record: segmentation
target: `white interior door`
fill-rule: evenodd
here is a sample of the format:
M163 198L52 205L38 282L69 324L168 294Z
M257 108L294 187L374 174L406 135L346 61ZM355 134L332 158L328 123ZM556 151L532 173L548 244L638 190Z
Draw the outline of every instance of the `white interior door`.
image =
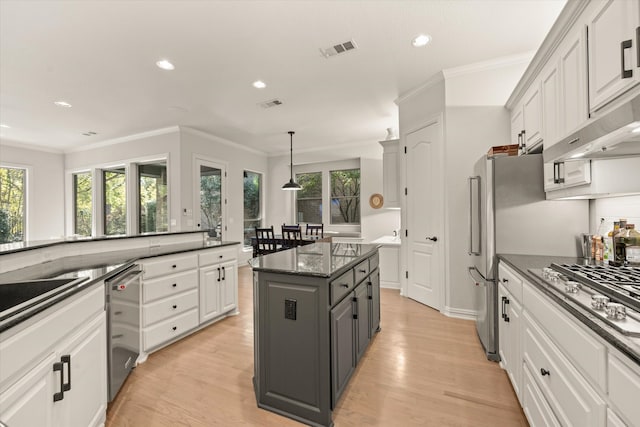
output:
M443 211L444 197L442 185L442 125L439 119L430 124L406 135L407 151L407 237L408 297L439 310L443 309L441 300L444 293L444 285L442 277L444 216Z

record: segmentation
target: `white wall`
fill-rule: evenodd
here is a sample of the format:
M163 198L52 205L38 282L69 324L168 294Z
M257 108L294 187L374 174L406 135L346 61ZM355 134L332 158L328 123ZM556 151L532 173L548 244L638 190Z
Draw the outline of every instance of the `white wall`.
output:
M621 218L627 219L627 223L634 224L636 230L640 230L640 195L635 196L615 197L590 200L589 206L590 210L590 233L605 235L613 229L613 222L617 221ZM605 221L601 224L601 219Z
M35 148L24 146L16 146L7 141L0 141L0 165L27 167L27 240L46 240L64 235L64 155L60 153L43 151Z
M366 243L383 235L390 235L394 229L400 228L400 211L385 209L372 209L368 202L371 193L383 193L382 172L382 146L376 141L338 146L328 146L316 150L301 152L296 152L294 140L294 152L293 159L294 165L342 160L352 158L360 158L361 174L361 236ZM269 157L268 161L269 169L269 178L267 183L268 207L265 225L273 225L277 228L278 224L294 222L294 209L295 193L281 190L282 185L290 179L290 157L288 153L285 155ZM385 138L381 130L381 140Z

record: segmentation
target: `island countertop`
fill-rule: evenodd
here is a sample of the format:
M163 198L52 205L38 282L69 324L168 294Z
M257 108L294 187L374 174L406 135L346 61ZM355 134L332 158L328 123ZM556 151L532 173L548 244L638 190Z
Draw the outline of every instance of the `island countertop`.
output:
M308 276L325 277L330 277L344 270L355 262L365 259L377 251L380 245L372 244L318 242L313 244L301 246L291 249L253 258L248 262L254 271L260 271Z

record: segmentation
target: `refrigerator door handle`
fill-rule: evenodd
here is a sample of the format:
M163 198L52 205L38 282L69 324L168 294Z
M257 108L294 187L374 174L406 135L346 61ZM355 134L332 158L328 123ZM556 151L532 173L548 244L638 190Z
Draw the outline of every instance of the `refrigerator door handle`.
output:
M469 201L469 242L468 255L480 255L481 237L481 207L480 209L481 199L480 176L468 177ZM474 190L473 185L474 181L476 182L477 190L476 210L477 216L477 224L478 228L477 233L477 244L478 248L474 251L473 245L474 241L474 229L473 225L474 219Z
M474 266L470 266L472 267L468 267L468 273L472 280L475 284L477 286L479 286L484 283L489 282L491 281L486 279L485 279L478 269Z

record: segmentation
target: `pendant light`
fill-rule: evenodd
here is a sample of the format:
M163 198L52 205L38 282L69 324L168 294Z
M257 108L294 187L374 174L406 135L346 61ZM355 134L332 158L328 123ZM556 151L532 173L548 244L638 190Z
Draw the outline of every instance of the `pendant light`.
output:
M282 190L296 191L301 189L301 186L293 180L293 171L292 148L292 142L294 131L288 131L290 138L291 142L290 143L290 160L291 158L290 165L290 181L286 183L282 186Z

